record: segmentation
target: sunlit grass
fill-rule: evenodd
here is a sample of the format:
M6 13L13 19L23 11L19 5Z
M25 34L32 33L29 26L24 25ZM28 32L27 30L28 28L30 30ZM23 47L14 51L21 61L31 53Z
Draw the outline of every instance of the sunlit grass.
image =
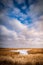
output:
M43 53L42 54L43 50L37 50L37 49L33 50L32 49L30 50L30 49L29 50L21 50L20 48L18 52L13 52L9 50L9 51L6 51L6 50L5 51L0 51L0 65L43 65ZM27 55L26 53L28 53ZM30 53L30 52L32 52ZM13 49L14 50L14 49ZM10 51L10 52L9 51Z

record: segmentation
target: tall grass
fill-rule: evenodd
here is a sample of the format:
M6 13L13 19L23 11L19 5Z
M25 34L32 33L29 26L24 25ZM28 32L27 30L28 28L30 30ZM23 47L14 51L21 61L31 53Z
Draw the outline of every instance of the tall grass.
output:
M13 57L9 56L1 56L0 59L0 65L43 65L43 54L30 54L27 56L18 55Z
M11 52L7 51L12 49L10 49L1 49L0 54L0 65L43 65L43 49L27 49L28 51L27 50L28 54L29 55L23 55L18 53L20 52L16 53L18 52Z

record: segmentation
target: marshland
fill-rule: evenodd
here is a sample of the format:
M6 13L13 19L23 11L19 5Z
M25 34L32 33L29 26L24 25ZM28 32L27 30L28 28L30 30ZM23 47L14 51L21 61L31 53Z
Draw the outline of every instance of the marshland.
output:
M18 49L12 48L0 48L0 65L43 65L43 48L16 48Z

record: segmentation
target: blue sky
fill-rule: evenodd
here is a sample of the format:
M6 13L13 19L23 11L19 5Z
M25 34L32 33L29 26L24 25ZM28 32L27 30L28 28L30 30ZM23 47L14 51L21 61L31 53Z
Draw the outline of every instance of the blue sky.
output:
M13 48L11 47L16 48L32 48L32 47L36 48L34 47L38 48L36 47L40 48L41 47L42 49L43 45L43 0L1 0L0 3L0 41L1 39L0 43L0 47L7 47L5 48L9 47Z

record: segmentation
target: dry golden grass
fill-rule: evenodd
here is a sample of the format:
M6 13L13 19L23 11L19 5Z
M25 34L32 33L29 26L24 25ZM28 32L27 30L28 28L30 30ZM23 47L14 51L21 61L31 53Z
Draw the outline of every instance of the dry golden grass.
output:
M16 50L29 50L27 51L31 54L32 52L33 54L36 53L34 54L39 53L43 53L43 48L0 48L0 51L5 51Z
M27 51L31 53L27 55L18 54L20 53L11 52L4 50L5 51L1 50L0 53L0 65L43 65L43 52L42 54L43 50L43 49L37 49L39 50L35 49L30 49L32 50L28 49L30 51ZM9 48L9 50L10 50L10 49Z
M0 59L0 65L43 65L43 54L31 54L27 55L24 56L22 55L12 56L14 57L8 56L1 56Z
M28 51L28 53L33 54L42 53L43 55L43 48L36 48L34 49L35 48L31 49Z

